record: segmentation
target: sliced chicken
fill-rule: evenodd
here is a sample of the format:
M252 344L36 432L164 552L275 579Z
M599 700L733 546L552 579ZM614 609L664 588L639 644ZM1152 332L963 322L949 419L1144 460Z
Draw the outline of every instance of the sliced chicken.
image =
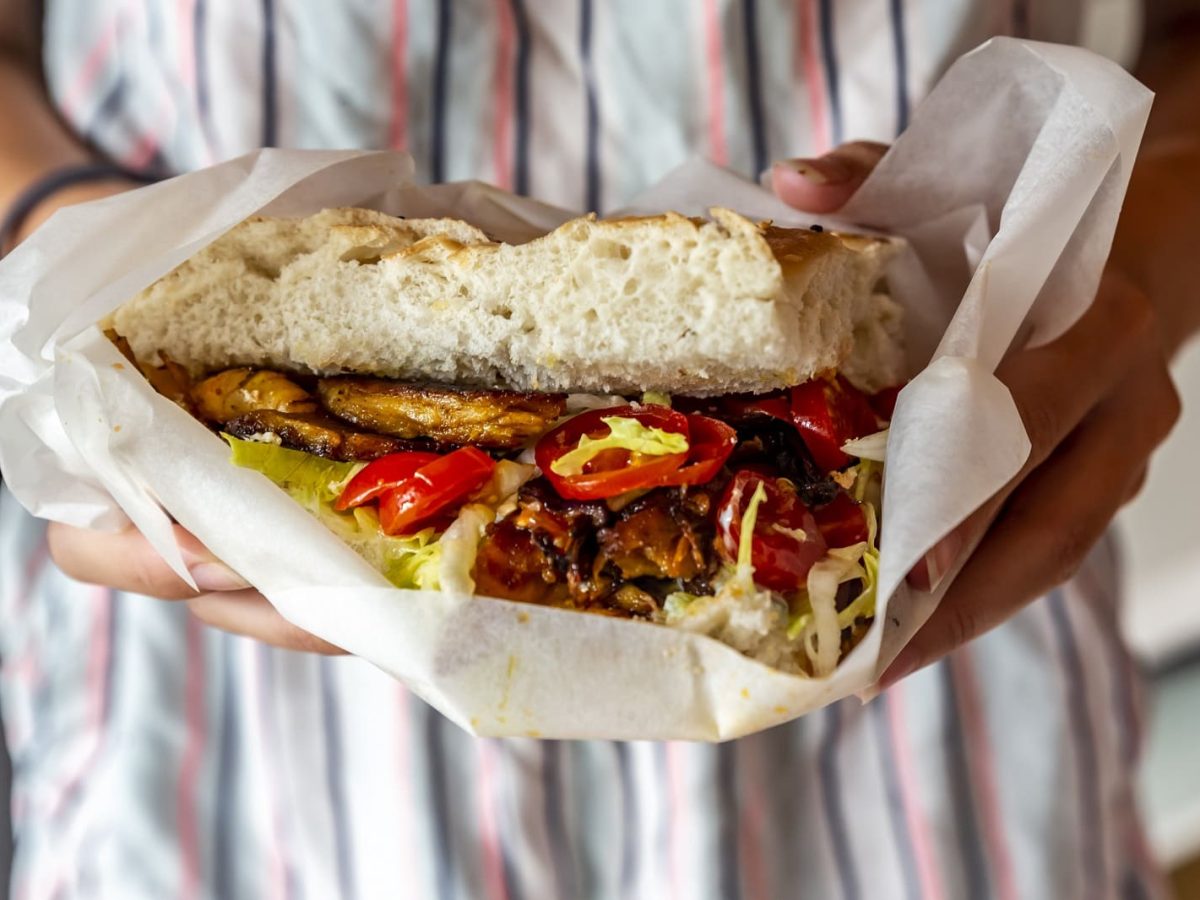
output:
M281 373L269 370L246 368L236 368L223 371L205 379L192 389L192 395L201 417L213 423L223 424L248 413L263 410L270 410L291 414L306 414L318 412L318 404L309 392Z
M320 379L317 390L321 401L331 413L362 428L402 438L426 437L445 443L503 450L518 448L542 434L565 410L566 395L523 393L506 391L462 390L442 386L407 384L388 380L346 376Z
M427 441L412 441L352 429L342 422L322 413L286 413L268 409L259 409L226 422L223 429L235 437L247 439L265 436L276 436L283 446L340 461L369 461L391 453L410 450L438 450L438 446Z

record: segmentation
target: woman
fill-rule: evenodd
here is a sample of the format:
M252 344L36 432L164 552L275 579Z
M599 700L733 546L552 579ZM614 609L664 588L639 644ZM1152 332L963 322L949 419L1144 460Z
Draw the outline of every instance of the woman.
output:
M1162 887L1146 852L1131 790L1140 721L1137 687L1116 633L1112 548L1087 551L1139 483L1147 458L1178 414L1164 360L1197 326L1200 313L1186 302L1200 263L1176 245L1200 219L1200 131L1191 93L1200 82L1196 34L1153 7L1141 73L1161 94L1110 268L1094 310L1054 345L1015 355L1000 369L1029 425L1035 454L1014 485L933 552L917 581L934 581L1007 501L939 612L883 679L890 688L866 708L854 700L726 746L474 740L362 662L298 651L334 649L286 624L236 576L185 535L199 598L164 569L136 534L101 535L55 526L47 534L5 495L0 502L2 707L15 770L16 896L760 897L1157 897ZM848 138L891 139L950 60L995 32L1077 42L1089 11L1109 4L889 0L579 2L350 0L340 5L209 0L157 3L0 0L0 104L20 126L0 135L0 198L22 234L57 206L128 187L121 170L68 168L104 155L137 173L186 171L261 146L410 148L426 181L480 177L567 207L609 209L695 152L754 176L770 166L775 190L797 207L819 213L842 205L883 150L860 142L828 152ZM188 598L188 607L136 597Z

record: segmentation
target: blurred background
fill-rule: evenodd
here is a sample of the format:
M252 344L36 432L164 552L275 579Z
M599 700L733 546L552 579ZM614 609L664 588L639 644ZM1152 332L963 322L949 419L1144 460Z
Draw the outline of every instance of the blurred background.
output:
M1183 397L1184 413L1176 432L1154 461L1153 476L1143 494L1121 514L1120 524L1125 545L1125 586L1128 594L1123 625L1136 656L1150 677L1150 736L1141 783L1144 808L1153 849L1174 873L1179 900L1200 900L1200 524L1195 516L1200 507L1200 479L1195 476L1195 462L1200 456L1200 345L1192 344L1175 365L1176 379Z

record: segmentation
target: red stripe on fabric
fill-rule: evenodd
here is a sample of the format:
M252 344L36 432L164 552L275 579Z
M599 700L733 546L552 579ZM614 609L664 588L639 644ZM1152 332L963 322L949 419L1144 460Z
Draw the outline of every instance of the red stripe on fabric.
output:
M823 154L832 148L831 128L819 39L817 0L797 0L795 45L798 52L795 68L795 75L807 88L810 124L812 128L813 146L812 153Z
M902 802L915 857L916 868L924 900L943 900L945 894L934 848L934 841L930 824L921 805L919 780L909 744L905 738L904 685L900 684L889 689L888 732L896 767Z
M407 145L408 110L407 71L408 11L407 0L393 0L392 11L391 94L391 113L388 140L389 146L395 149L405 149Z
M205 743L206 719L205 713L203 625L195 617L188 616L185 628L186 656L184 695L185 744L180 766L177 790L177 827L181 867L179 896L185 899L195 897L199 894L201 862L196 802L197 789Z
M96 606L96 613L91 625L85 679L91 690L88 702L83 735L90 738L91 745L82 764L63 786L52 808L52 816L57 818L82 785L83 779L89 772L103 744L105 726L109 663L112 649L110 639L110 622L113 611L113 592L106 588L97 588L91 591L92 601Z
M677 899L683 896L682 878L684 869L682 857L683 825L687 820L687 813L683 773L682 746L677 743L669 743L665 745L668 781L668 812L669 854L668 867L671 897Z
M111 57L116 44L117 32L117 25L115 17L109 17L96 42L85 56L75 78L64 93L60 104L64 115L70 121L78 121L80 112L79 107L93 87Z
M1005 833L996 777L996 765L990 738L982 712L984 701L969 649L965 648L950 656L949 660L957 691L959 714L967 747L967 762L974 789L998 900L1018 900L1015 872Z
M493 154L494 182L504 189L511 189L514 180L512 131L514 111L513 103L515 55L515 27L510 0L495 0L494 4L497 17L497 42L494 75L493 113L494 117Z
M497 809L498 795L496 748L490 739L479 739L480 757L480 770L478 782L478 793L479 835L482 873L487 897L508 900L499 838Z
M183 83L190 89L195 87L197 75L194 34L194 28L196 0L178 0L176 8L177 12L177 29L178 39L176 54Z
M267 794L267 817L269 822L270 838L269 864L271 896L283 900L288 896L282 821L279 809L279 793L277 780L275 776L276 758L276 745L272 739L268 711L272 698L267 695L263 653L270 652L266 648L251 642L242 642L242 649L254 684L253 699L253 710L258 729L257 749L263 764L263 776L264 788Z
M740 822L738 839L741 868L744 873L748 896L752 898L767 898L773 895L768 890L763 848L765 834L764 813L766 802L763 790L763 773L759 752L763 742L756 740L742 743L741 764L740 769L744 780L742 795L746 799L739 815Z
M725 134L724 111L724 68L720 22L717 7L717 0L703 0L703 24L706 78L708 93L708 120L709 150L711 159L719 165L728 165L728 150Z

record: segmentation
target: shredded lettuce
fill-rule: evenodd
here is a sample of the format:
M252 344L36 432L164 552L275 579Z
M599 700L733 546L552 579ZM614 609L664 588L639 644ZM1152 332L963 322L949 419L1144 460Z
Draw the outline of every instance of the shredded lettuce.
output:
M806 586L789 621L787 635L790 640L801 641L814 675L827 675L836 667L840 654L841 632L858 620L872 617L875 613L879 564L877 517L873 503L863 502L868 528L868 540L850 547L833 549L810 570ZM840 613L836 608L836 595L841 584L857 580L863 585L859 593Z
M625 416L611 416L600 420L610 428L610 434L595 439L584 434L576 448L558 458L550 467L554 474L565 477L582 474L585 465L602 452L612 449L620 449L648 456L657 456L686 453L689 448L687 438L683 435L648 426L635 419Z
M433 590L441 586L441 559L443 547L432 527L407 537L393 537L383 533L374 509L361 507L349 512L339 512L333 509L333 504L350 478L363 468L365 464L336 462L268 443L242 440L223 434L232 451L232 459L235 464L258 471L275 483L398 587Z
M759 480L742 517L737 560L738 574L752 577L754 569L752 563L753 534L756 526L759 506L766 500L766 493L763 482Z
M841 448L844 453L865 460L871 460L883 463L886 459L887 444L889 435L889 428L884 430L846 442Z

